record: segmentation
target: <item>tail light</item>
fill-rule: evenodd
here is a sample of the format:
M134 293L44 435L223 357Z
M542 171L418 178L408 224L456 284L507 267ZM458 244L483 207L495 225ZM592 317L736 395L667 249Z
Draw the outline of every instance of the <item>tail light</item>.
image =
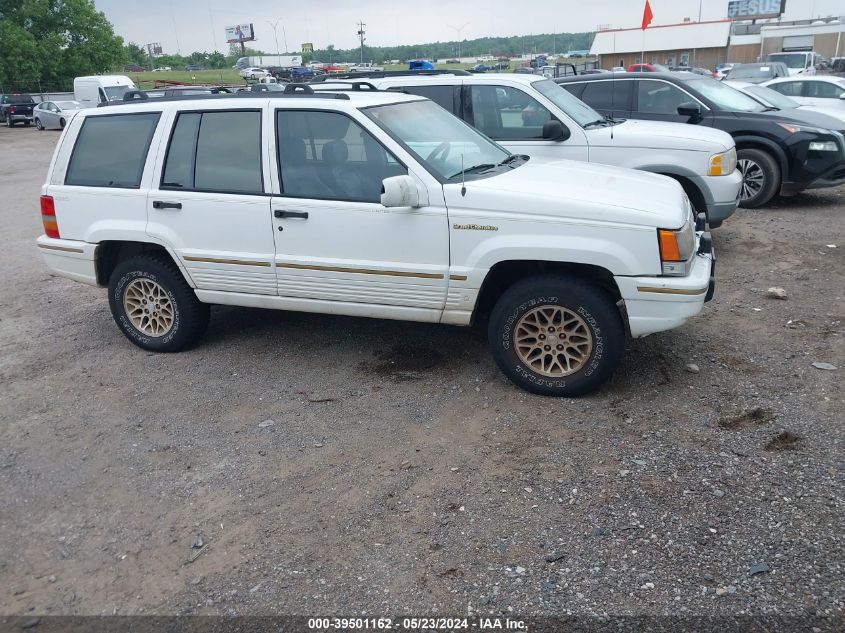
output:
M45 234L47 237L59 239L60 237L56 217L54 200L52 196L41 196L40 201L42 220L44 228Z
M16 111L16 110L15 106L11 106L11 105L7 108L7 112L10 114L14 114Z

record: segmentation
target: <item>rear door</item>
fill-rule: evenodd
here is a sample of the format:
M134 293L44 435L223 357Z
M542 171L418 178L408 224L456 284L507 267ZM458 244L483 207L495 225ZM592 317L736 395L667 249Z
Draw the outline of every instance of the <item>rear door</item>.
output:
M605 115L622 118L628 118L631 114L631 101L633 82L625 80L598 80L583 83L583 89L578 97L596 110ZM562 85L566 88L567 84Z
M196 110L171 111L168 122L169 133L164 137L159 152L160 158L148 202L148 235L173 250L200 290L274 295L276 291L273 264L275 246L271 219L266 139L262 135L265 112L255 107L233 108L228 99L226 104L201 103Z

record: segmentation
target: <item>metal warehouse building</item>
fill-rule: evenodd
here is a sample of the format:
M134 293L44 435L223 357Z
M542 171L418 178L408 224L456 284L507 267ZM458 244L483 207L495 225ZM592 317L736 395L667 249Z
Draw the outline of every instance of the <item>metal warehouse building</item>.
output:
M596 32L590 51L591 56L599 57L601 67L607 69L641 62L665 64L669 66L682 65L710 68L727 61L744 63L753 62L773 52L803 50L811 50L828 57L845 56L845 19L793 22L743 23L726 20L651 26L644 31L639 28L629 29L607 29Z

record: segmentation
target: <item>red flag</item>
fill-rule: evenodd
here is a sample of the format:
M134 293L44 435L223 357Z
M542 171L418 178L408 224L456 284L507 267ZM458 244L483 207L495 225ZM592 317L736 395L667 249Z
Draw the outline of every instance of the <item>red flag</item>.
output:
M641 29L645 30L653 20L653 15L649 0L646 0L644 10Z

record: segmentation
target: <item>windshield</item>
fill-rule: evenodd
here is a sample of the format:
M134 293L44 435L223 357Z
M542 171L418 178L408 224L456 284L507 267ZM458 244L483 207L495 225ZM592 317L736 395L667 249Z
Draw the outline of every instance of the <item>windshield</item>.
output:
M125 93L133 88L129 86L111 86L102 88L109 102L122 101Z
M794 100L768 87L755 85L746 87L744 90L753 96L774 107L782 109L797 108L801 105Z
M591 123L603 122L604 118L597 112L588 105L570 93L565 89L553 81L548 79L531 83L532 87L542 94L573 119L583 128Z
M689 86L697 90L706 98L713 102L718 108L730 111L753 112L761 112L765 110L764 106L749 96L717 80L706 78L702 78L694 83L690 82Z
M802 53L797 54L770 54L767 59L769 62L783 62L791 69L803 69L806 64L806 55Z
M81 108L81 103L74 101L58 101L60 102L55 102L58 107L63 110L72 110Z
M772 70L771 66L764 65L762 66L750 66L743 66L735 67L729 71L726 78L731 79L762 78L772 78Z
M466 173L466 179L482 177L486 166L492 170L510 157L510 153L462 121L431 101L426 100L372 107L363 109L364 113L414 155L431 171L444 180L454 180L460 176L462 171L467 172L477 168L480 172Z

